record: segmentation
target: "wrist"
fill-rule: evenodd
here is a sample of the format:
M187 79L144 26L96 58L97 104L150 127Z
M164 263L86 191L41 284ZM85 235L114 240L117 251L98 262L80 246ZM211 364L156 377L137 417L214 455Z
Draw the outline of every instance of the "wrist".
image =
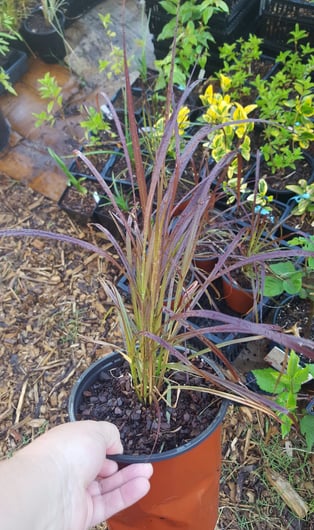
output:
M27 454L27 450L22 450L10 459L0 463L0 526L1 530L15 530L20 527L26 530L56 530L56 506L58 506L58 496L59 492L55 491L54 471L49 463L47 459L35 454Z

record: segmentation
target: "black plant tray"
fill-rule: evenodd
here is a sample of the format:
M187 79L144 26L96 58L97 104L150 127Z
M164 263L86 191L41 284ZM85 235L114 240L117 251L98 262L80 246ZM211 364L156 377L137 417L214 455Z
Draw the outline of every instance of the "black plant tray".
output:
M6 56L2 57L0 55L0 66L2 66L9 78L10 83L13 84L17 82L28 69L28 61L27 54L23 51L12 48ZM0 83L0 95L5 93L5 87Z
M266 7L266 12L288 18L298 19L297 22L306 19L313 19L314 15L314 5L313 3L300 0L268 0Z
M93 222L97 223L101 225L108 230L111 234L116 240L121 241L122 239L117 225L112 214L113 209L106 203L103 197L102 197L96 207L94 211L93 218Z
M255 31L259 13L259 0L252 0L247 3L247 7L238 13L229 24L224 25L220 28L215 26L209 28L214 37L217 44L232 43L240 37L247 38L247 36ZM215 49L215 43L211 46Z
M229 14L219 13L215 14L209 21L210 27L214 35L216 29L225 30L226 27L233 25L234 21L246 18L247 14L254 15L255 18L258 14L260 1L258 0L227 0L226 2L229 7Z
M63 10L66 18L66 22L65 27L68 27L78 18L93 7L101 2L101 0L66 0L64 5L61 6Z
M264 40L263 47L265 52L275 55L279 52L288 49L293 49L293 43L287 43L290 32L294 30L296 22L300 28L308 32L308 42L313 48L314 44L314 4L294 1L280 0L274 0L269 6L269 8L263 13L258 22L257 33Z
M108 183L112 183L111 172L111 167L115 160L115 153L120 150L113 144L111 149L110 147L111 154L109 152L107 157L106 155L106 160L101 160L97 163L93 162L96 168L104 180ZM81 159L77 158L77 159L72 160L68 168L71 173L76 175L82 178L88 178L92 177L95 178L89 171L89 170ZM81 146L80 151L83 153L89 158L96 155L90 155L85 146ZM97 146L91 149L96 152L97 150L101 151L101 148Z

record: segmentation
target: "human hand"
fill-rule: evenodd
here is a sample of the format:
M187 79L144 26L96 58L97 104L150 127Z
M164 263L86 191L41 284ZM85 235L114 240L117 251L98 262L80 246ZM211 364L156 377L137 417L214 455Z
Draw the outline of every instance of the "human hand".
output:
M51 530L85 530L103 521L137 501L149 491L149 479L152 474L152 464L134 464L119 470L116 462L106 459L106 455L121 453L122 447L118 430L115 426L107 422L82 421L65 424L52 429L17 453L13 458L0 465L0 498L4 492L7 508L13 505L5 478L14 485L14 502L18 498L19 508L5 518L7 511L4 508L4 525L2 517L4 503L0 509L0 526L2 530L16 530L19 526L13 516L20 512L23 530L41 530L45 528Z

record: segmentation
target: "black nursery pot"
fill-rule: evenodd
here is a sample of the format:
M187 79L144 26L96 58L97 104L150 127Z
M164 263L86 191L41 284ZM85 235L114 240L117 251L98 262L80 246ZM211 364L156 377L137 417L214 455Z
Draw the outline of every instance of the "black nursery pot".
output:
M96 207L94 211L93 217L93 221L101 225L109 231L114 238L118 240L122 240L118 227L111 212L113 211L113 207L106 203L103 197L101 197L99 202Z
M66 50L64 40L65 15L60 11L57 17L56 26L45 27L43 15L41 7L37 7L23 22L21 28L21 33L31 50L42 59L45 63L56 63L63 60L66 54ZM40 29L37 29L37 25L36 21L41 25Z
M64 11L66 18L66 27L68 27L72 22L94 6L101 2L101 0L66 0L64 7Z
M182 446L162 453L138 456L126 455L118 455L111 457L123 466L138 462L152 462L154 469L149 493L134 505L109 519L108 524L109 530L124 530L128 529L145 530L171 530L175 528L183 528L187 530L215 530L218 514L219 485L221 462L221 425L229 403L223 399L214 419L201 434ZM119 353L115 352L100 359L85 371L74 386L70 396L68 409L71 422L77 420L81 396L102 373L113 373L123 360ZM223 377L221 373L211 360L205 360L213 368L216 374Z

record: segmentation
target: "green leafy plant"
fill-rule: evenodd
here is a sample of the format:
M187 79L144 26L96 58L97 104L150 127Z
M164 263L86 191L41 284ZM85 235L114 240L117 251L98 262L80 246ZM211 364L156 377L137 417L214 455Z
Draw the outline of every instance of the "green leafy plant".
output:
M61 158L50 148L48 148L48 151L50 155L64 173L67 176L68 180L68 185L71 185L75 187L78 192L84 195L88 194L87 193L87 189L84 187L83 183L85 179L84 177L80 177L80 178L74 176L70 171L67 166Z
M196 65L204 69L209 56L208 45L215 40L210 31L209 22L214 14L220 12L228 13L228 5L222 0L188 0L180 2L180 0L164 0L159 3L166 13L170 14L170 21L165 25L158 37L158 41L166 40L175 37L170 50L166 57L155 62L156 66L159 71L159 76L157 88L161 88L167 85L169 75L173 67L173 79L175 84L185 86L187 81ZM172 68L172 59L174 59L174 64ZM171 52L175 49L175 55Z
M44 124L48 124L52 126L55 124L56 118L55 113L58 111L63 113L63 102L62 87L58 83L55 77L50 74L50 72L46 72L43 78L38 79L39 86L38 90L41 98L48 101L47 105L46 110L39 113L33 113L33 116L36 118L35 127L39 127Z
M88 107L84 106L84 110L86 114L86 119L80 121L80 125L84 131L85 138L89 145L96 145L101 142L101 133L105 132L114 140L116 134L112 130L111 126L105 118L103 112L94 107L90 106Z
M271 204L273 200L273 196L269 194L268 189L267 181L263 178L259 178L257 185L257 190L252 193L248 194L245 198L249 203L253 203L255 208L257 212L259 212L263 215L267 215L271 214L272 209Z
M297 24L295 30L291 32L289 42L293 41L295 45L295 52L287 51L279 53L276 59L283 67L268 80L262 79L258 76L251 84L257 89L258 95L256 101L259 111L259 117L270 121L263 127L261 149L267 165L273 174L286 168L295 168L295 163L303 157L302 149L307 149L314 138L314 127L312 119L314 114L313 105L313 82L311 76L314 67L313 50L309 45L303 45L299 42L307 37L307 33L299 29Z
M104 28L106 36L109 40L111 49L107 59L99 59L99 71L101 72L107 70L107 78L110 80L114 76L118 76L123 74L124 70L124 58L123 49L119 46L113 44L113 41L116 36L116 32L111 29L112 25L111 16L109 12L105 15L98 13ZM128 65L130 65L133 58L128 59Z
M314 182L309 183L304 179L300 179L296 185L291 184L286 186L286 189L290 190L296 194L296 196L292 197L291 202L294 201L296 204L291 211L292 215L303 216L307 214L311 215L314 211Z
M211 124L228 124L223 127L218 129L214 129L209 135L204 147L208 149L211 156L217 162L223 158L226 153L236 150L245 160L249 160L251 155L251 146L249 133L254 129L254 123L247 121L248 115L256 108L256 104L251 104L244 107L239 103L232 100L228 93L232 80L222 74L220 76L220 83L221 91L215 91L213 84L209 84L204 93L200 98L205 109L200 121ZM230 165L227 172L227 181L222 182L224 190L229 196L228 202L231 203L236 199L234 193L230 193L230 190L239 188L242 193L247 186L242 182L242 176L239 177L239 157L236 157ZM238 123L232 124L233 121Z
M134 209L133 197L133 193L131 189L128 191L125 190L125 186L121 183L117 182L116 178L112 174L112 181L111 190L113 194L116 203L121 212L127 213ZM106 195L102 196L103 202L102 201L103 206L108 206L112 205L110 198Z
M265 275L264 294L267 296L278 296L284 293L298 296L311 300L314 307L314 246L314 236L305 237L303 236L297 236L288 241L289 247L300 247L312 254L305 258L303 262L299 263L295 261L276 262L269 265L269 273Z
M232 99L240 101L243 96L250 96L252 91L250 84L253 79L254 72L253 65L261 58L262 52L262 39L251 33L246 41L242 37L231 43L226 43L219 48L219 55L223 62L223 66L219 71L217 75L218 79L223 75L230 79L230 86L228 92Z
M278 296L284 293L309 300L310 306L308 324L304 334L308 337L310 334L311 324L314 317L314 236L305 237L303 236L298 236L291 239L288 243L291 248L295 248L300 247L309 253L301 262L289 260L283 261L279 260L269 264L264 283L264 294L271 297Z
M310 376L314 377L314 364L306 364L300 367L298 355L292 350L289 355L286 370L281 373L272 368L257 369L252 371L261 390L275 395L277 403L285 407L289 411L290 415L279 413L281 421L281 428L282 436L285 437L289 434L291 427L297 420L298 405L297 405L298 395L301 389L302 385L308 381ZM300 423L301 430L305 437L307 444L308 450L311 450L314 443L313 433L314 431L314 417L303 412L301 416Z
M166 111L164 108L164 114L158 117L148 124L145 117L144 118L144 124L148 125L140 129L141 137L141 144L145 150L149 153L150 159L154 159L154 154L158 148L160 141L164 134L164 130L167 122ZM184 105L179 110L177 118L177 123L180 142L179 148L181 153L189 138L187 131L190 125L189 117L190 111L188 106ZM171 160L176 158L176 139L175 132L169 143L168 152L167 154Z

